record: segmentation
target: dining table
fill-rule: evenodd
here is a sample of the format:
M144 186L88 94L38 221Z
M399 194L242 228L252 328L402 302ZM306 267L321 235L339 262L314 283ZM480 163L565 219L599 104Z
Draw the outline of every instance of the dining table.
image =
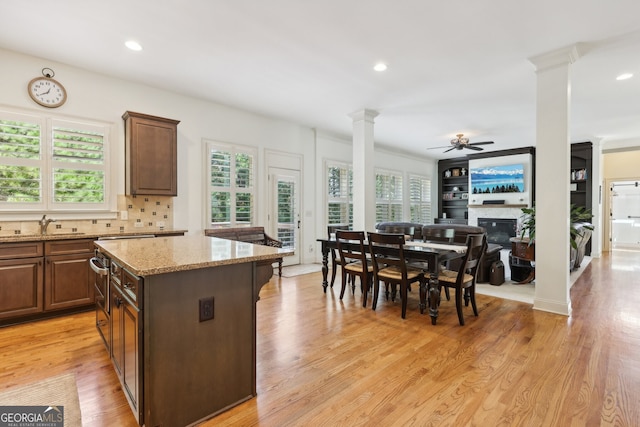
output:
M429 295L426 303L421 296L420 307L420 311L423 315L428 301L430 315L432 324L435 325L438 317L438 309L440 301L441 287L438 280L439 265L455 259L462 258L466 251L466 245L460 244L426 241L410 240L405 243L403 250L405 256L410 263L418 263L428 277L426 293ZM329 238L318 238L317 241L321 243L322 259L322 282L323 290L325 294L328 286L328 261L330 250L337 250L337 242L334 236ZM343 245L351 246L352 249L359 250L359 242L342 242ZM387 249L390 254L397 253L397 249L390 247Z

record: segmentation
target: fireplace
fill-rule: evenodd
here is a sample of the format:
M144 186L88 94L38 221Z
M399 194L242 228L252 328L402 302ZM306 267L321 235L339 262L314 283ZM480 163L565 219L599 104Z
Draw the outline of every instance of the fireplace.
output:
M493 243L501 245L505 248L509 248L511 244L509 239L512 237L516 237L517 227L517 219L497 218L478 218L478 226L485 228L487 235L487 239L488 243Z

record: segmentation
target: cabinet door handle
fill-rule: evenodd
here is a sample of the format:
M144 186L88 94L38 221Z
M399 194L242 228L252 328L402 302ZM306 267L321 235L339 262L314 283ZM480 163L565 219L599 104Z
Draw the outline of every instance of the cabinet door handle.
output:
M120 307L122 304L122 300L118 297L116 297L115 302L114 300L116 307L116 308L120 308Z

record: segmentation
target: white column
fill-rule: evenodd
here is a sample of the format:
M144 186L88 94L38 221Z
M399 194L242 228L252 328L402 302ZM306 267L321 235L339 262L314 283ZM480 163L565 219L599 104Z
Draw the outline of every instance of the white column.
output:
M536 212L535 265L536 270L534 308L541 310L567 315L571 313L569 269L570 252L569 233L570 179L570 65L579 57L576 45L528 59L536 66L537 79L536 138L536 196L535 200Z
M373 231L375 227L375 183L374 160L374 119L379 113L375 111L365 109L349 114L353 121L353 230Z
M591 241L591 256L597 258L601 256L602 249L603 227L603 222L607 216L603 214L603 203L602 198L605 193L604 188L604 184L602 176L602 153L601 138L592 138L592 187L592 207L591 211L594 216L592 220L595 230L592 234Z

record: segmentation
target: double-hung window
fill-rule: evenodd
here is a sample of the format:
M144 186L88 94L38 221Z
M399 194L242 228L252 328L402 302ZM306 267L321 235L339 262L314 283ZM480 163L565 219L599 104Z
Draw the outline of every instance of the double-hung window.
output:
M256 191L255 186L256 150L252 148L224 144L212 142L206 142L207 156L208 195L207 216L210 226L251 226L255 217Z
M409 174L409 195L410 221L415 223L428 224L432 223L431 206L431 180L424 176Z
M0 210L15 212L85 212L108 211L110 206L108 146L110 125L102 123L60 119L48 116L40 116L0 111Z
M353 186L353 175L351 167L347 163L332 162L328 162L326 170L327 184L327 224L347 224L351 227L353 224L353 196L352 192Z
M399 221L403 221L403 184L402 173L379 170L376 173L376 222Z

